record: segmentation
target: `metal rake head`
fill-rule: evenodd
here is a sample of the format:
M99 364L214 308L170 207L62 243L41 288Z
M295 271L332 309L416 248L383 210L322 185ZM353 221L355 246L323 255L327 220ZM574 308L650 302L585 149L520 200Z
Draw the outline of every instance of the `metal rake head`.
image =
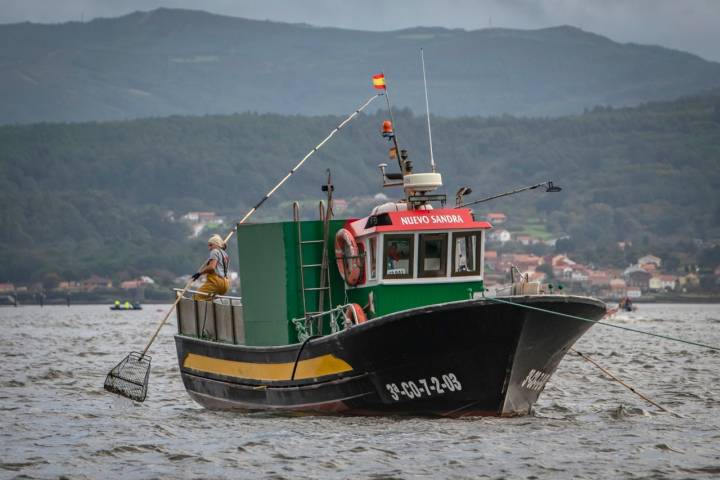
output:
M138 352L131 352L109 372L105 380L104 387L107 391L118 394L139 402L143 402L146 398L148 385L151 361L151 357Z

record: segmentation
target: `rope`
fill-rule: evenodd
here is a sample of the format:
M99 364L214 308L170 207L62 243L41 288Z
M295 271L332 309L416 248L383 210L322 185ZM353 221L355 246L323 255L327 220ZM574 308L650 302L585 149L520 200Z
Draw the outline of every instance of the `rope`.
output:
M720 351L720 347L669 336L635 329L614 324L584 318L577 316L531 306L505 300L501 300L495 297L482 297L488 300L520 307L573 319L600 325L607 326L646 335L660 338L677 342L701 347L716 351Z
M306 345L312 340L316 338L321 338L321 335L312 335L304 340L304 341L297 353L293 368L292 373L290 380L294 382L297 367L301 354Z
M675 412L660 405L638 391L633 387L622 380L597 363L594 359L583 353L572 348L570 350L599 369L611 379L616 381L636 395L661 410L681 418L685 418L683 416Z

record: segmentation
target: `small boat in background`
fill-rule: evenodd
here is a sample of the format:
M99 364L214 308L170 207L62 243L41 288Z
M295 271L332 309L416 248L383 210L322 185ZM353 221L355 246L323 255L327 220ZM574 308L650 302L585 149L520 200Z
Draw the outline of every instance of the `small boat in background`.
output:
M142 307L139 302L132 302L126 301L122 304L120 301L116 301L114 305L109 307L111 311L112 310L142 310Z
M637 308L629 297L626 296L622 298L621 299L618 304L618 310L621 311L633 312Z

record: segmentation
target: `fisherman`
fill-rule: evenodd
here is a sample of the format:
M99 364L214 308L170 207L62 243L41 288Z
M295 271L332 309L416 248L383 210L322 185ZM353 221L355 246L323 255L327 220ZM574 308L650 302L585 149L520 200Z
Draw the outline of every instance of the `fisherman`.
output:
M224 295L229 289L228 271L229 263L229 257L225 251L227 246L219 235L215 234L208 239L208 248L210 252L208 259L203 268L192 276L193 280L197 280L201 275L206 274L206 281L197 291L203 293L194 294L193 299L203 301L210 300L212 295Z

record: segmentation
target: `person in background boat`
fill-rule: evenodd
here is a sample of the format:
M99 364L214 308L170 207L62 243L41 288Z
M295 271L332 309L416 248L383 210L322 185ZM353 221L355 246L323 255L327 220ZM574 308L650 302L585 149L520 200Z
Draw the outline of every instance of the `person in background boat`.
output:
M216 234L212 236L208 239L208 248L210 252L207 262L203 268L192 276L193 280L197 280L201 275L206 274L206 281L197 291L203 293L194 294L193 299L204 301L210 300L213 295L224 295L229 289L228 271L229 263L229 257L225 251L227 247L220 236Z
M125 301L124 306L123 308L127 310L131 309L131 305L129 301Z
M116 309L120 309L121 308L121 304L119 300L115 300L114 305Z

